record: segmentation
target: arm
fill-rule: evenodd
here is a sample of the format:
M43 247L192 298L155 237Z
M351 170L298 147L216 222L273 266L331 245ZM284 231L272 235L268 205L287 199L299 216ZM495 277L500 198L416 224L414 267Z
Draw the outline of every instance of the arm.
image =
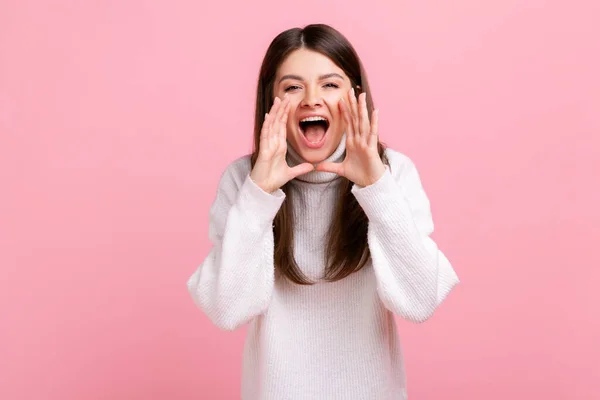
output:
M354 186L352 191L369 220L368 241L377 282L378 294L386 308L405 319L415 322L423 322L429 318L459 280L449 261L439 249L430 236L433 231L433 224L429 201L424 191L417 171L411 160L397 152L389 152L392 173L388 167L378 182L366 187Z
M271 298L274 282L274 269L273 254L274 242L272 226L274 218L285 198L285 194L280 189L271 194L266 193L251 180L248 174L237 173L229 167L219 182L216 198L210 209L209 238L213 246L209 254L189 279L187 283L188 290L194 301L205 313L215 325L224 330L234 330L265 311Z
M275 269L274 264L274 244L273 225L274 219L286 196L280 188L287 182L314 169L311 163L303 163L290 168L285 157L287 151L286 130L290 101L287 96L283 101L276 97L269 113L265 115L260 134L260 142L257 160L253 168L249 157L230 166L221 178L216 199L211 207L209 235L213 247L208 256L188 280L188 289L195 302L208 316L214 324L223 329L234 330L266 310L273 293Z

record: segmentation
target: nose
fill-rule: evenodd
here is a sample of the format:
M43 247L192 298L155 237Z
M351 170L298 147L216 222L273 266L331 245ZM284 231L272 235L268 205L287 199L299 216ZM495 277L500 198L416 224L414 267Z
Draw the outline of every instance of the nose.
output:
M305 91L305 95L303 99L302 100L301 105L304 107L313 108L322 106L323 102L323 100L320 95L318 91L318 90L311 88L307 88Z

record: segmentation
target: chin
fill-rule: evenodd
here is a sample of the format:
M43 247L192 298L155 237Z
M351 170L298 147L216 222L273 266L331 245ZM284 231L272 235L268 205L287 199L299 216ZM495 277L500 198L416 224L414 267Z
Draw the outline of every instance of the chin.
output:
M317 164L325 160L330 155L328 154L324 154L321 151L317 152L304 151L299 155L307 162L313 164Z
M294 149L302 159L309 163L313 164L317 164L325 160L336 150L337 146L333 146L328 143L326 143L321 147L317 149L312 149L308 147L303 145L303 139L298 137L294 145Z

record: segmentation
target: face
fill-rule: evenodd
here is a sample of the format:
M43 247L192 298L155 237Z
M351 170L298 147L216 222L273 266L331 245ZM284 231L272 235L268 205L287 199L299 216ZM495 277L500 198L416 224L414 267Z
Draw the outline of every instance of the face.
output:
M345 131L345 123L338 105L342 98L346 98L351 86L350 80L341 68L334 64L332 60L320 53L305 49L298 49L291 53L280 66L275 78L273 95L282 99L285 94L290 98L290 107L287 125L287 142L305 161L315 164L327 159L337 148Z

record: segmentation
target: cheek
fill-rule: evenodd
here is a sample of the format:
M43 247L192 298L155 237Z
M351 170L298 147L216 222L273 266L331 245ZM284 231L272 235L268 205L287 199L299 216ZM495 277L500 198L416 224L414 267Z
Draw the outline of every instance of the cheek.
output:
M341 109L340 111L339 105L343 98L342 91L336 91L336 92L329 95L325 100L330 108L330 112L336 115L341 114Z
M299 100L294 98L295 97L290 97L290 104L288 114L288 122L294 122L295 124L295 117L297 113L299 106L300 102Z
M294 100L292 97L290 104L290 107L288 112L288 116L287 123L288 129L290 129L294 128L297 124L296 115L299 104L299 102Z
M341 97L338 96L338 97L329 102L328 103L331 115L337 123L343 123L343 116L341 112L340 107Z

